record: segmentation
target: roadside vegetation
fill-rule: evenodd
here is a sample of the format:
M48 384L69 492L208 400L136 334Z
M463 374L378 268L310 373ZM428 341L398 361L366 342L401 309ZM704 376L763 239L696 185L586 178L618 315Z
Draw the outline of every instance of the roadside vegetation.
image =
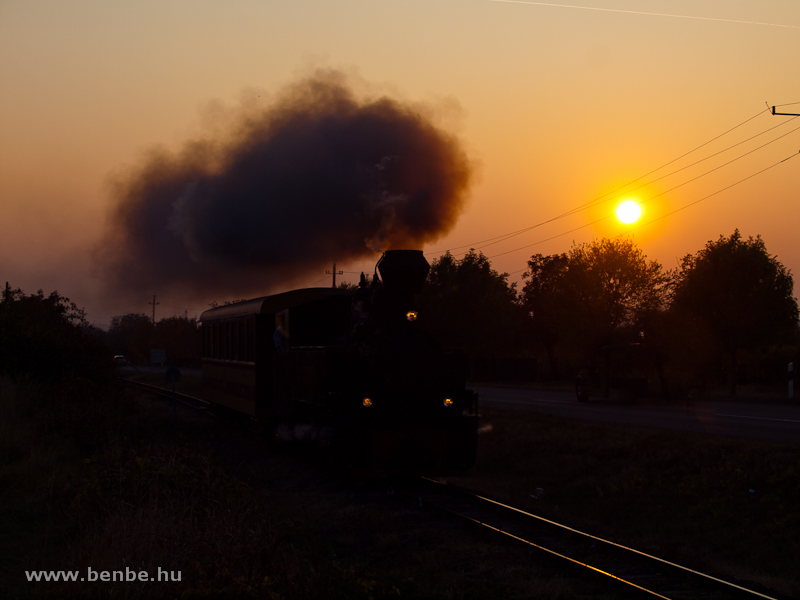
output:
M767 249L761 237L746 238L737 230L684 257L678 269L666 270L659 262L650 260L631 239L615 238L574 245L567 253L549 255L535 254L528 260L521 291L508 282L508 274L494 271L487 257L470 249L460 260L448 253L433 262L428 283L421 296L420 323L438 335L447 344L464 348L469 353L472 380L574 381L579 374L592 380L597 392L607 396L612 388L673 402L723 392L735 397L741 385L785 383L788 363L800 360L797 301L793 296L793 276Z

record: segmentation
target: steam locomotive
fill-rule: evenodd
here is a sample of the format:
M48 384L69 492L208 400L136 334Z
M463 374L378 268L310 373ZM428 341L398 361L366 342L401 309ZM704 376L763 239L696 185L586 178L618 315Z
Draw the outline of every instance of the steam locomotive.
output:
M477 446L477 395L465 388L466 362L463 352L443 349L434 337L423 330L414 299L424 285L430 267L420 250L387 250L377 263L371 284L363 277L358 289L312 288L300 289L211 309L201 314L203 341L202 375L205 397L218 405L256 419L271 430L302 427L329 433L325 437L338 461L350 471L373 475L398 475L411 474L446 475L464 471L474 464Z

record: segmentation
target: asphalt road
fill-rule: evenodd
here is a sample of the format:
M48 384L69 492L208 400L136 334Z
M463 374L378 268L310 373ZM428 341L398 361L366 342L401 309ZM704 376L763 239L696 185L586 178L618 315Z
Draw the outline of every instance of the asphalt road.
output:
M474 385L467 386L479 394L481 405L509 409L532 411L557 416L602 422L668 429L709 434L743 437L778 442L800 444L800 402L781 404L752 403L720 400L697 400L677 406L644 406L624 405L593 399L586 403L579 403L572 392L549 390L540 390Z

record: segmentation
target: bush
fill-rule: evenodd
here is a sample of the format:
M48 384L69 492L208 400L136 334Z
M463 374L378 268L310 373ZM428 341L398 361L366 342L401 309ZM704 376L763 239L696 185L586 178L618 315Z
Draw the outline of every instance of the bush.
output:
M45 381L53 381L65 376L74 377L80 376L95 379L109 376L113 365L110 357L98 338L92 334L83 311L67 298L54 291L46 297L41 289L36 294L26 295L19 289L5 291L3 301L0 305L0 369L15 379L26 376Z

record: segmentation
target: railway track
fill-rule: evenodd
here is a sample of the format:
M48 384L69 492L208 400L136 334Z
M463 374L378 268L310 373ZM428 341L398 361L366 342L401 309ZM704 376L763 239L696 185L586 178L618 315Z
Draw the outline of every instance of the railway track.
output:
M570 527L469 491L430 479L423 479L398 490L420 506L427 507L464 520L526 545L531 553L540 552L577 570L601 579L622 597L661 598L672 600L695 600L752 599L784 600L770 592L752 589L755 584L735 583L711 574L699 571Z
M210 417L233 423L256 435L265 435L265 430L255 419L230 410L203 399L173 391L157 386L134 381L126 378L120 378L128 385L167 399L175 406L179 403L187 407L200 412Z
M212 409L214 408L213 404L205 400L177 392L173 392L164 388L131 380L126 378L120 378L128 385L150 392L150 393L172 399L184 405L196 410L207 411L213 415Z

